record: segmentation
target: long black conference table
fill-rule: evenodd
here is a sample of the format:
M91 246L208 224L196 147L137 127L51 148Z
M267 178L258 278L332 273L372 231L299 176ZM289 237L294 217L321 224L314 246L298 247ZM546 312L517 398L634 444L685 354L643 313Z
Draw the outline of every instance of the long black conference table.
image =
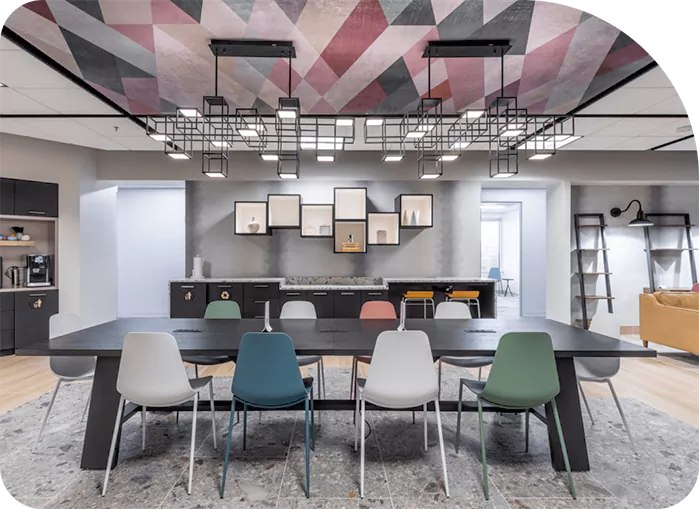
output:
M262 331L263 319L224 320L151 318L120 319L16 350L16 354L24 356L96 356L97 360L81 462L82 469L106 469L111 437L120 397L115 389L124 335L130 332L168 332L176 336L182 355L236 355L243 333ZM436 320L406 320L406 330L422 330L428 334L434 356L493 356L501 336L507 332L534 331L549 333L553 341L561 390L556 400L572 469L576 471L590 470L573 357L655 357L656 351L551 320L535 318L513 318L508 319ZM292 338L298 355L354 356L372 354L376 338L383 331L397 329L398 320L324 319L311 320L271 320L272 330L289 334ZM565 468L551 408L549 404L542 409L534 409L533 414L547 424L552 464L558 471ZM317 400L317 410L341 410L354 411L355 403L349 400ZM122 423L138 412L141 407L131 404L125 411ZM456 401L440 402L441 411L456 411ZM230 400L216 401L216 410L230 410ZM183 406L157 410L192 410L192 403ZM475 411L473 402L464 404L464 411ZM206 409L209 401L201 401L202 409ZM488 406L487 411L501 411Z

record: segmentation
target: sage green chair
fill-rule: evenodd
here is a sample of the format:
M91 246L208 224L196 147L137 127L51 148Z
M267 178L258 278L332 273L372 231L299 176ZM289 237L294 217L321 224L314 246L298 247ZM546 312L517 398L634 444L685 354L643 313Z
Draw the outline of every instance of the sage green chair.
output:
M483 425L483 402L505 409L525 411L525 423L528 449L529 410L547 403L551 404L569 481L570 493L576 498L575 490L570 465L555 398L560 393L560 388L553 348L550 336L546 333L534 332L516 332L505 334L500 340L487 381L481 381L468 378L461 378L459 394L456 440L455 448L457 453L459 448L463 390L464 385L475 394L477 399L485 497L489 500L489 494L486 455Z

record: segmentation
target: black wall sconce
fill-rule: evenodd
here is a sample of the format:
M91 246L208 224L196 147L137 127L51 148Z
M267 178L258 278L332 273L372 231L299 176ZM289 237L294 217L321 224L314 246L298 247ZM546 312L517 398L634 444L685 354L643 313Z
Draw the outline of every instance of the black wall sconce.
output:
M628 227L648 227L653 226L652 222L648 220L645 214L642 209L641 201L634 199L628 204L626 208L622 210L617 207L612 208L610 211L611 216L616 218L629 209L635 201L638 205L638 210L636 216L636 218L629 222Z

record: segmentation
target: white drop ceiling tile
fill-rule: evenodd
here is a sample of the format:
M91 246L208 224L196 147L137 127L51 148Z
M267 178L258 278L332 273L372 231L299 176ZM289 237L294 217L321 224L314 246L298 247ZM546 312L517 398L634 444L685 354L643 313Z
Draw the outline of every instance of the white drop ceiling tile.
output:
M133 121L128 118L81 118L75 120L82 125L108 138L136 137L139 136L147 137L145 133L145 128L138 125Z
M647 137L639 136L610 147L611 150L647 150L679 138L677 137Z
M594 133L595 136L641 136L651 131L661 129L664 125L669 123L671 119L664 119L660 118L656 119L642 118L626 118Z
M620 122L620 118L579 118L575 117L575 135L588 136L594 134L599 131Z
M78 89L80 88L69 80L50 68L46 65L24 51L3 51L0 61L0 81L10 87L17 88L55 88Z
M689 131L678 132L677 129L681 127L691 126L689 118L675 118L673 119L667 119L660 125L643 134L645 136L674 136L683 137L693 133Z
M647 114L686 114L686 110L681 100L675 92L672 96L664 100L641 111L640 113Z
M2 87L0 90L0 114L56 114L56 111L8 87Z
M674 88L671 82L664 72L660 67L656 67L630 82L624 87L633 88Z
M632 137L607 137L589 136L580 139L560 149L564 151L571 150L571 151L580 150L604 150L621 143L633 139Z
M106 138L71 119L56 118L46 119L32 119L24 118L23 122L32 128L45 133L47 139L54 141L95 148L115 150L123 150L123 148L115 141Z
M120 145L125 149L137 151L147 150L152 151L164 151L164 147L163 142L158 142L149 137L144 132L139 136L112 138L112 140Z
M0 51L22 51L22 49L4 37L0 37Z
M39 137L40 132L37 130L23 123L21 119L9 118L0 118L0 132L5 133L18 135L22 136Z
M62 114L112 114L117 112L112 108L82 89L44 88L40 89L18 88L18 91L27 96Z
M697 137L693 137L676 143L664 148L658 149L658 151L697 151L696 138Z
M673 88L632 88L624 87L597 101L579 113L610 114L631 114L638 113L651 107L671 97L676 94Z

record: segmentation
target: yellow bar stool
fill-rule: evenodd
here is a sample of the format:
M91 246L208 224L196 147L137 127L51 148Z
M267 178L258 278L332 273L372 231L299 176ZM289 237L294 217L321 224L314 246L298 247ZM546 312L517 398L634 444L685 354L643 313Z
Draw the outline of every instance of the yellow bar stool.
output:
M432 316L434 317L435 310L434 295L434 291L408 291L403 294L403 300L406 306L413 305L422 305L424 310L423 317L427 319L427 307L429 303L432 308Z
M480 318L481 314L479 300L480 291L463 291L455 290L447 293L446 301L460 301L465 302L468 306L475 305L477 309L477 317Z

